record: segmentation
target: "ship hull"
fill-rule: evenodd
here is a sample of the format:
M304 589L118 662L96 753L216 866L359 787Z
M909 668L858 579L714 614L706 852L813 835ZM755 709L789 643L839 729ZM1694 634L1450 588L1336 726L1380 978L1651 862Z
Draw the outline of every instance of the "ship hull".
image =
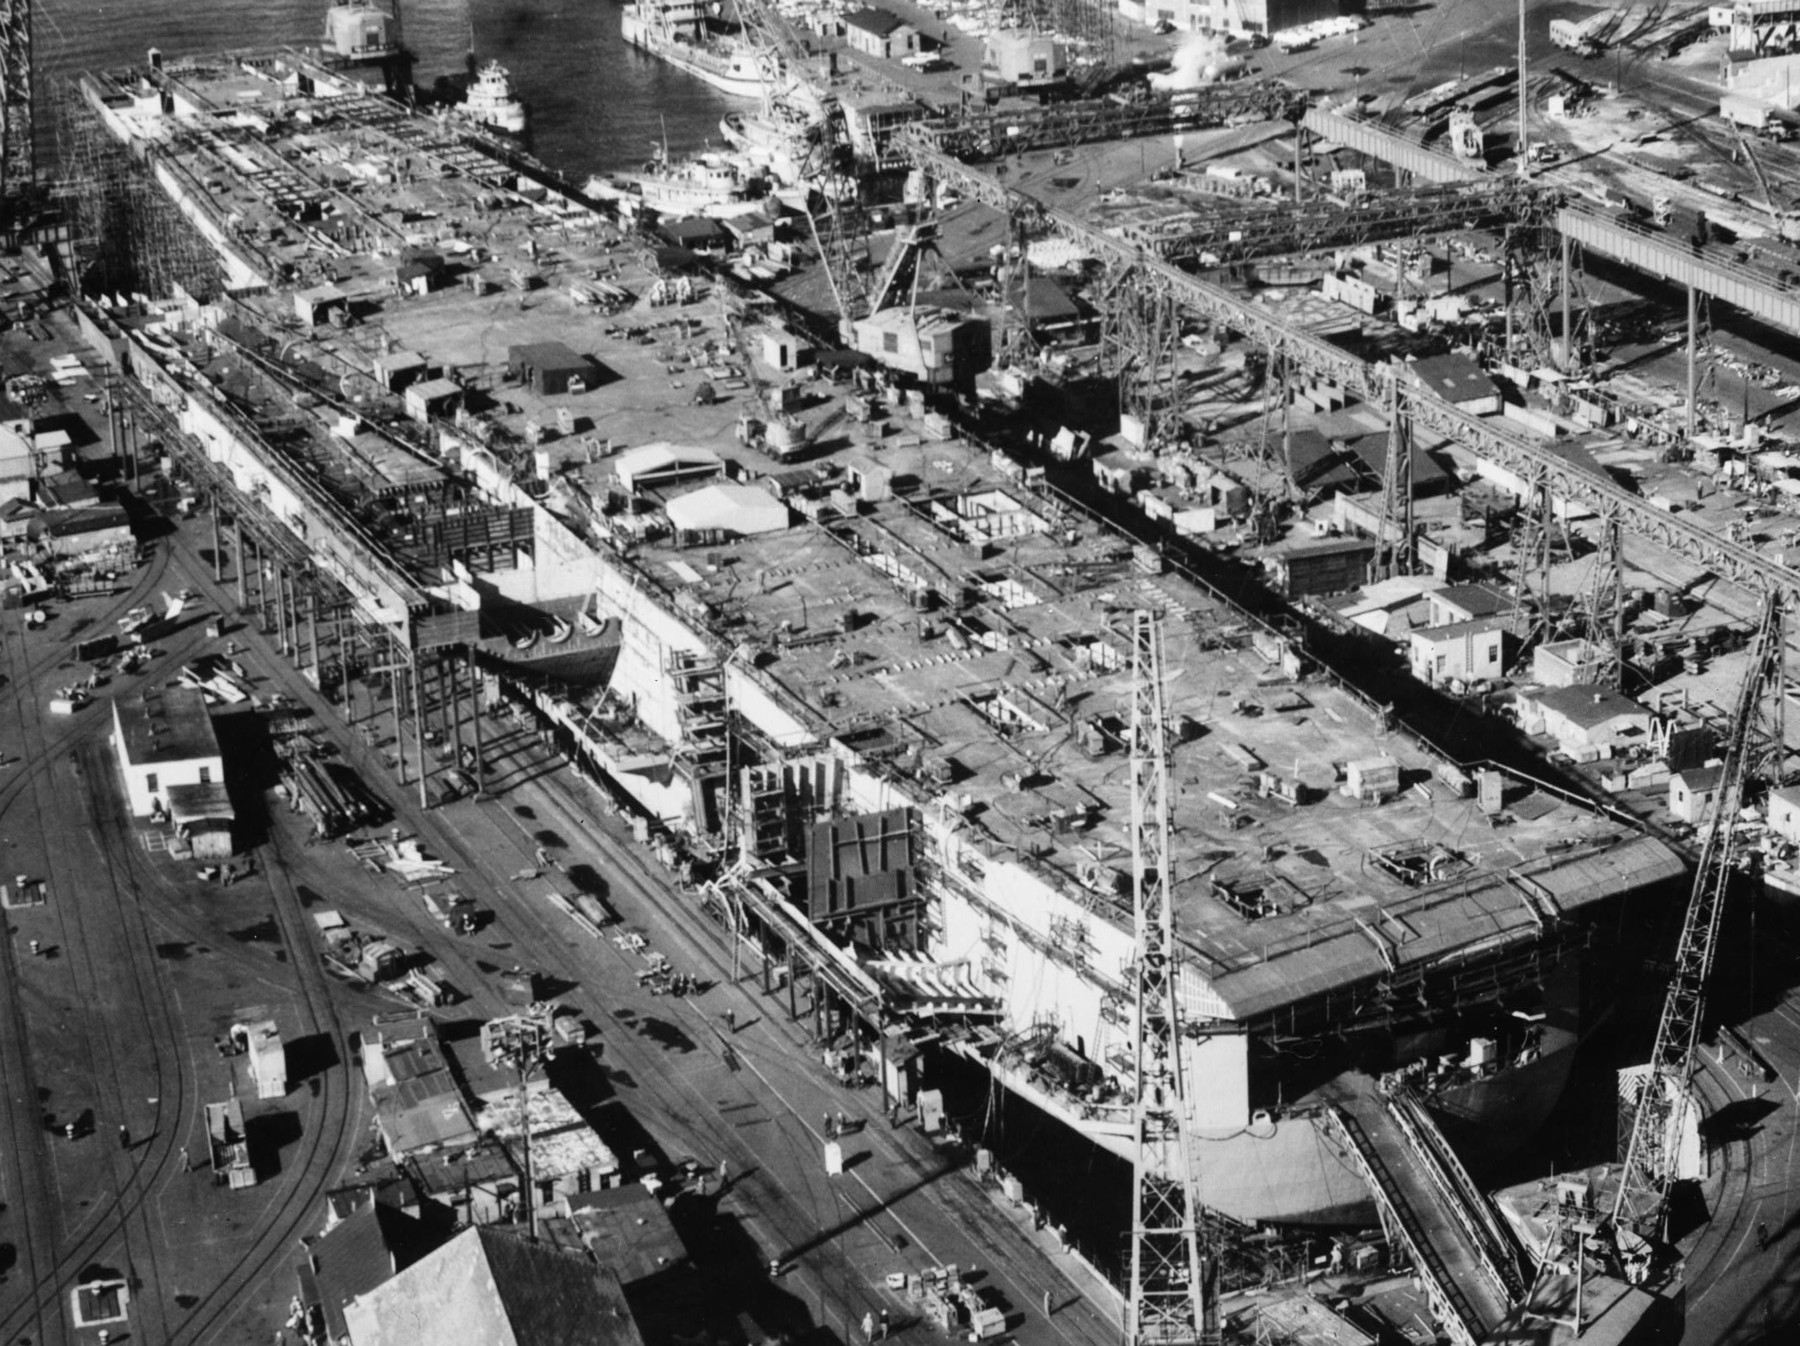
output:
M1203 1203L1239 1220L1311 1225L1363 1225L1375 1219L1373 1202L1357 1171L1322 1119L1286 1116L1220 1138L1193 1131L1196 1171ZM1537 1060L1430 1099L1432 1113L1460 1156L1477 1175L1509 1157L1540 1131L1568 1084L1579 1042L1571 1035L1542 1053Z
M468 113L471 119L487 130L515 137L522 136L527 128L527 121L523 112L513 114L496 114Z

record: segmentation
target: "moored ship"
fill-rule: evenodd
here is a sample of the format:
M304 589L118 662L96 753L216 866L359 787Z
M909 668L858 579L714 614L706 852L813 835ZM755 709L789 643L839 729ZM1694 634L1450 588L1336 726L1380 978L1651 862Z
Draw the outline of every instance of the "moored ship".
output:
M764 55L748 43L715 27L716 6L697 0L635 0L621 10L621 32L627 42L726 93L742 98L761 98L765 91L768 68Z
M641 204L665 214L703 213L712 207L740 205L762 195L768 183L757 174L749 174L725 155L707 152L684 161L671 162L661 153L646 163L640 173L623 173L591 179L584 190L594 198L614 197L622 190L628 197L636 197Z
M793 185L799 181L807 150L808 128L773 118L734 112L721 118L719 130L726 143L743 155L753 164L766 168L783 185Z

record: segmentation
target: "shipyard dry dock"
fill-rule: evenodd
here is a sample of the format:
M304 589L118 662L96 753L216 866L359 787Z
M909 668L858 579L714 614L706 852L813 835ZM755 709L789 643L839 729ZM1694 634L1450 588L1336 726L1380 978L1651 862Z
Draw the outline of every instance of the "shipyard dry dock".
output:
M527 700L679 856L689 882L668 901L704 908L774 954L842 1072L873 1072L890 1099L930 1089L934 1050L964 1053L1071 1127L1124 1154L1131 1032L1127 720L1132 612L1165 613L1183 993L1201 1199L1234 1219L1330 1220L1367 1215L1370 1195L1345 1138L1343 1072L1398 1077L1480 1154L1523 1139L1556 1099L1583 1031L1610 1002L1613 975L1683 872L1675 853L1621 819L1518 779L1437 761L1311 665L1299 642L1236 613L1047 489L1036 471L969 440L896 390L851 417L842 387L772 367L794 342L769 309L698 278L675 284L605 222L422 120L279 56L179 66L85 85L110 129L152 156L157 180L224 257L229 288L205 301L88 314L90 331L162 411L176 461L263 553L286 633L321 667L382 667L428 699L473 664L489 693ZM773 386L796 417L772 457L763 430Z

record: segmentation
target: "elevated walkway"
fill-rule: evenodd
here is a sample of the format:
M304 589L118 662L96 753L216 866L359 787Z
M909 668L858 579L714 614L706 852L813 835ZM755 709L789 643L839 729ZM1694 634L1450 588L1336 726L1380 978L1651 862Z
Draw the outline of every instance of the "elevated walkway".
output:
M1525 1292L1514 1247L1495 1210L1471 1180L1422 1104L1408 1092L1385 1093L1366 1075L1349 1074L1329 1088L1331 1121L1371 1188L1388 1235L1405 1243L1443 1328L1457 1346L1478 1346L1496 1339Z

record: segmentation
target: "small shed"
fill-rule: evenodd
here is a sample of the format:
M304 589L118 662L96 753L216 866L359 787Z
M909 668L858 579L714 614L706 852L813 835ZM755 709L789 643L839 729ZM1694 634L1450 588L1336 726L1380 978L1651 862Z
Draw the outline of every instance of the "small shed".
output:
M797 369L808 360L812 353L811 344L785 327L771 327L762 332L762 353L764 362L772 368L779 370Z
M1800 843L1800 784L1773 791L1768 795L1768 826L1771 831L1790 843Z
M1668 807L1672 816L1680 821L1697 825L1705 820L1722 790L1723 784L1723 768L1719 765L1709 765L1676 772L1669 777ZM1773 799L1770 812L1773 818Z
M247 1055L249 1072L256 1084L258 1099L276 1099L285 1097L287 1090L287 1069L284 1043L274 1020L264 1020L234 1024L230 1031L231 1040Z
M1055 278L1034 274L1011 283L1007 291L1007 302L1021 317L1031 337L1041 345L1078 344L1097 339L1098 322L1069 293Z
M348 312L348 295L336 285L327 283L294 292L294 303L297 316L301 322L311 326L315 326L329 322L332 309Z
M719 222L740 247L757 246L766 246L775 242L781 223L777 218L762 211L754 211L724 218Z
M846 42L854 51L879 59L894 59L915 53L918 49L918 30L892 11L880 8L866 8L849 12L843 16Z
M1037 84L1059 80L1068 76L1067 45L1051 34L1025 29L1007 29L989 33L984 40L984 73L991 71L997 81L1010 84Z
M207 783L169 784L166 788L169 816L179 835L186 840L196 858L221 860L230 858L234 852L232 829L235 815L226 786L220 780Z
M1430 626L1442 626L1512 612L1516 601L1510 596L1483 584L1466 583L1448 586L1429 594Z
M429 365L423 356L415 352L401 349L396 349L373 358L372 371L375 379L386 391L399 393L409 385L425 378L429 372Z
M453 416L462 398L464 389L450 379L438 378L415 383L406 388L403 399L408 416L423 424L433 418Z
M1291 598L1318 593L1336 593L1358 588L1367 582L1369 566L1375 554L1374 541L1358 539L1331 539L1297 545L1271 555L1266 562L1273 572L1275 583L1282 593Z
M1610 649L1583 638L1541 644L1533 652L1532 681L1548 686L1564 687L1596 682L1603 665L1610 663Z
M430 252L415 252L403 257L395 269L395 284L403 294L425 295L440 287L447 273L445 260L441 255Z
M205 1109L213 1182L217 1185L228 1185L234 1189L256 1186L257 1176L250 1155L241 1101L234 1097L223 1102L206 1104Z
M1091 458L1090 469L1097 483L1102 489L1114 494L1133 495L1142 483L1149 478L1153 466L1150 460L1122 449L1116 449Z
M669 245L697 254L719 253L729 249L733 241L732 234L718 221L704 216L662 221L656 231Z
M1400 766L1396 759L1383 755L1348 761L1346 765L1346 790L1353 797L1366 802L1380 802L1398 795L1400 788Z
M1504 673L1508 645L1511 639L1509 618L1503 614L1412 631L1409 636L1411 669L1415 677L1432 684L1455 680L1470 681L1500 678Z
M507 361L507 374L538 394L545 396L584 393L598 384L597 367L590 358L577 353L558 340L509 346Z

